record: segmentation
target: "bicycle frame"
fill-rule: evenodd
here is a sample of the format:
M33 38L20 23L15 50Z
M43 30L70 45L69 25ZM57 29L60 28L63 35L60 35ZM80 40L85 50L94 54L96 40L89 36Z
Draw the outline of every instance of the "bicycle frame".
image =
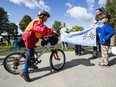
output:
M39 55L37 53L37 59L41 57L47 50L51 48L52 49L56 49L56 45L51 46L49 42L45 47L46 48L42 51L41 51ZM38 46L34 49L36 50L44 47L41 46Z

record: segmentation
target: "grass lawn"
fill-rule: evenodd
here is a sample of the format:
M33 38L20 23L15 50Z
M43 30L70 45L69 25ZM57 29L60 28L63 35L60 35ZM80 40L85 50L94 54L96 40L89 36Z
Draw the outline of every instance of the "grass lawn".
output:
M5 45L1 46L0 44L0 56L5 56L15 51L12 50L13 46L14 45L8 46L3 46ZM68 49L64 49L64 51L74 51L74 45L68 44ZM92 49L92 47L84 46L82 46L82 49L87 50ZM60 48L61 50L61 46L60 42L57 46L58 50ZM40 49L36 50L39 52L42 50ZM46 51L49 52L50 52L50 50ZM23 51L25 50L21 50L19 51Z
M13 46L13 40L11 40L11 46L8 46L7 42L5 40L4 43L1 43L0 41L0 56L5 56L15 51L12 50ZM68 44L68 49L63 50L65 51L74 51L74 45ZM87 50L92 49L92 47L88 46L82 46L82 49ZM56 47L61 49L62 48L60 43L60 39L57 45L58 46ZM39 45L41 44L41 40L36 44L40 44ZM40 52L42 50L40 49L37 51ZM19 51L23 51L25 50L21 50ZM50 50L47 51L50 52Z

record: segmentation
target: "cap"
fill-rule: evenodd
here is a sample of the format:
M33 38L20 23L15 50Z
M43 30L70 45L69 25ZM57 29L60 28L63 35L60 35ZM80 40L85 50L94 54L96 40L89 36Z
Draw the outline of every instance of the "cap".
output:
M110 19L110 15L106 14L108 15L103 15L99 18L101 19L106 18Z

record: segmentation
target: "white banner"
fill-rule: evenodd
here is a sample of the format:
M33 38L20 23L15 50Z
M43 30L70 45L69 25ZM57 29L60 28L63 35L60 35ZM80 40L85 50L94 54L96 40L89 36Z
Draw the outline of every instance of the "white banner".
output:
M76 44L84 46L96 46L96 29L88 29L90 30L86 30L79 32L74 32L68 33L62 32L61 35L61 41L66 42L71 44L75 44L76 46Z
M116 46L112 47L111 48L111 52L116 55Z

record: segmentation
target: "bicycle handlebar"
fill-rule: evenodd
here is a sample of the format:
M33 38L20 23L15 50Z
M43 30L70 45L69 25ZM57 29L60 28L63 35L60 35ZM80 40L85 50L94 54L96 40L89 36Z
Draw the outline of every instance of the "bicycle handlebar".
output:
M58 42L58 35L59 34L55 33L52 35L44 36L42 41L41 42L42 47L43 46L48 44L50 42L51 45L56 45Z
M48 41L50 37L56 37L57 38L58 37L58 33L55 32L53 35L44 36L44 38L43 39L47 41L47 39Z

